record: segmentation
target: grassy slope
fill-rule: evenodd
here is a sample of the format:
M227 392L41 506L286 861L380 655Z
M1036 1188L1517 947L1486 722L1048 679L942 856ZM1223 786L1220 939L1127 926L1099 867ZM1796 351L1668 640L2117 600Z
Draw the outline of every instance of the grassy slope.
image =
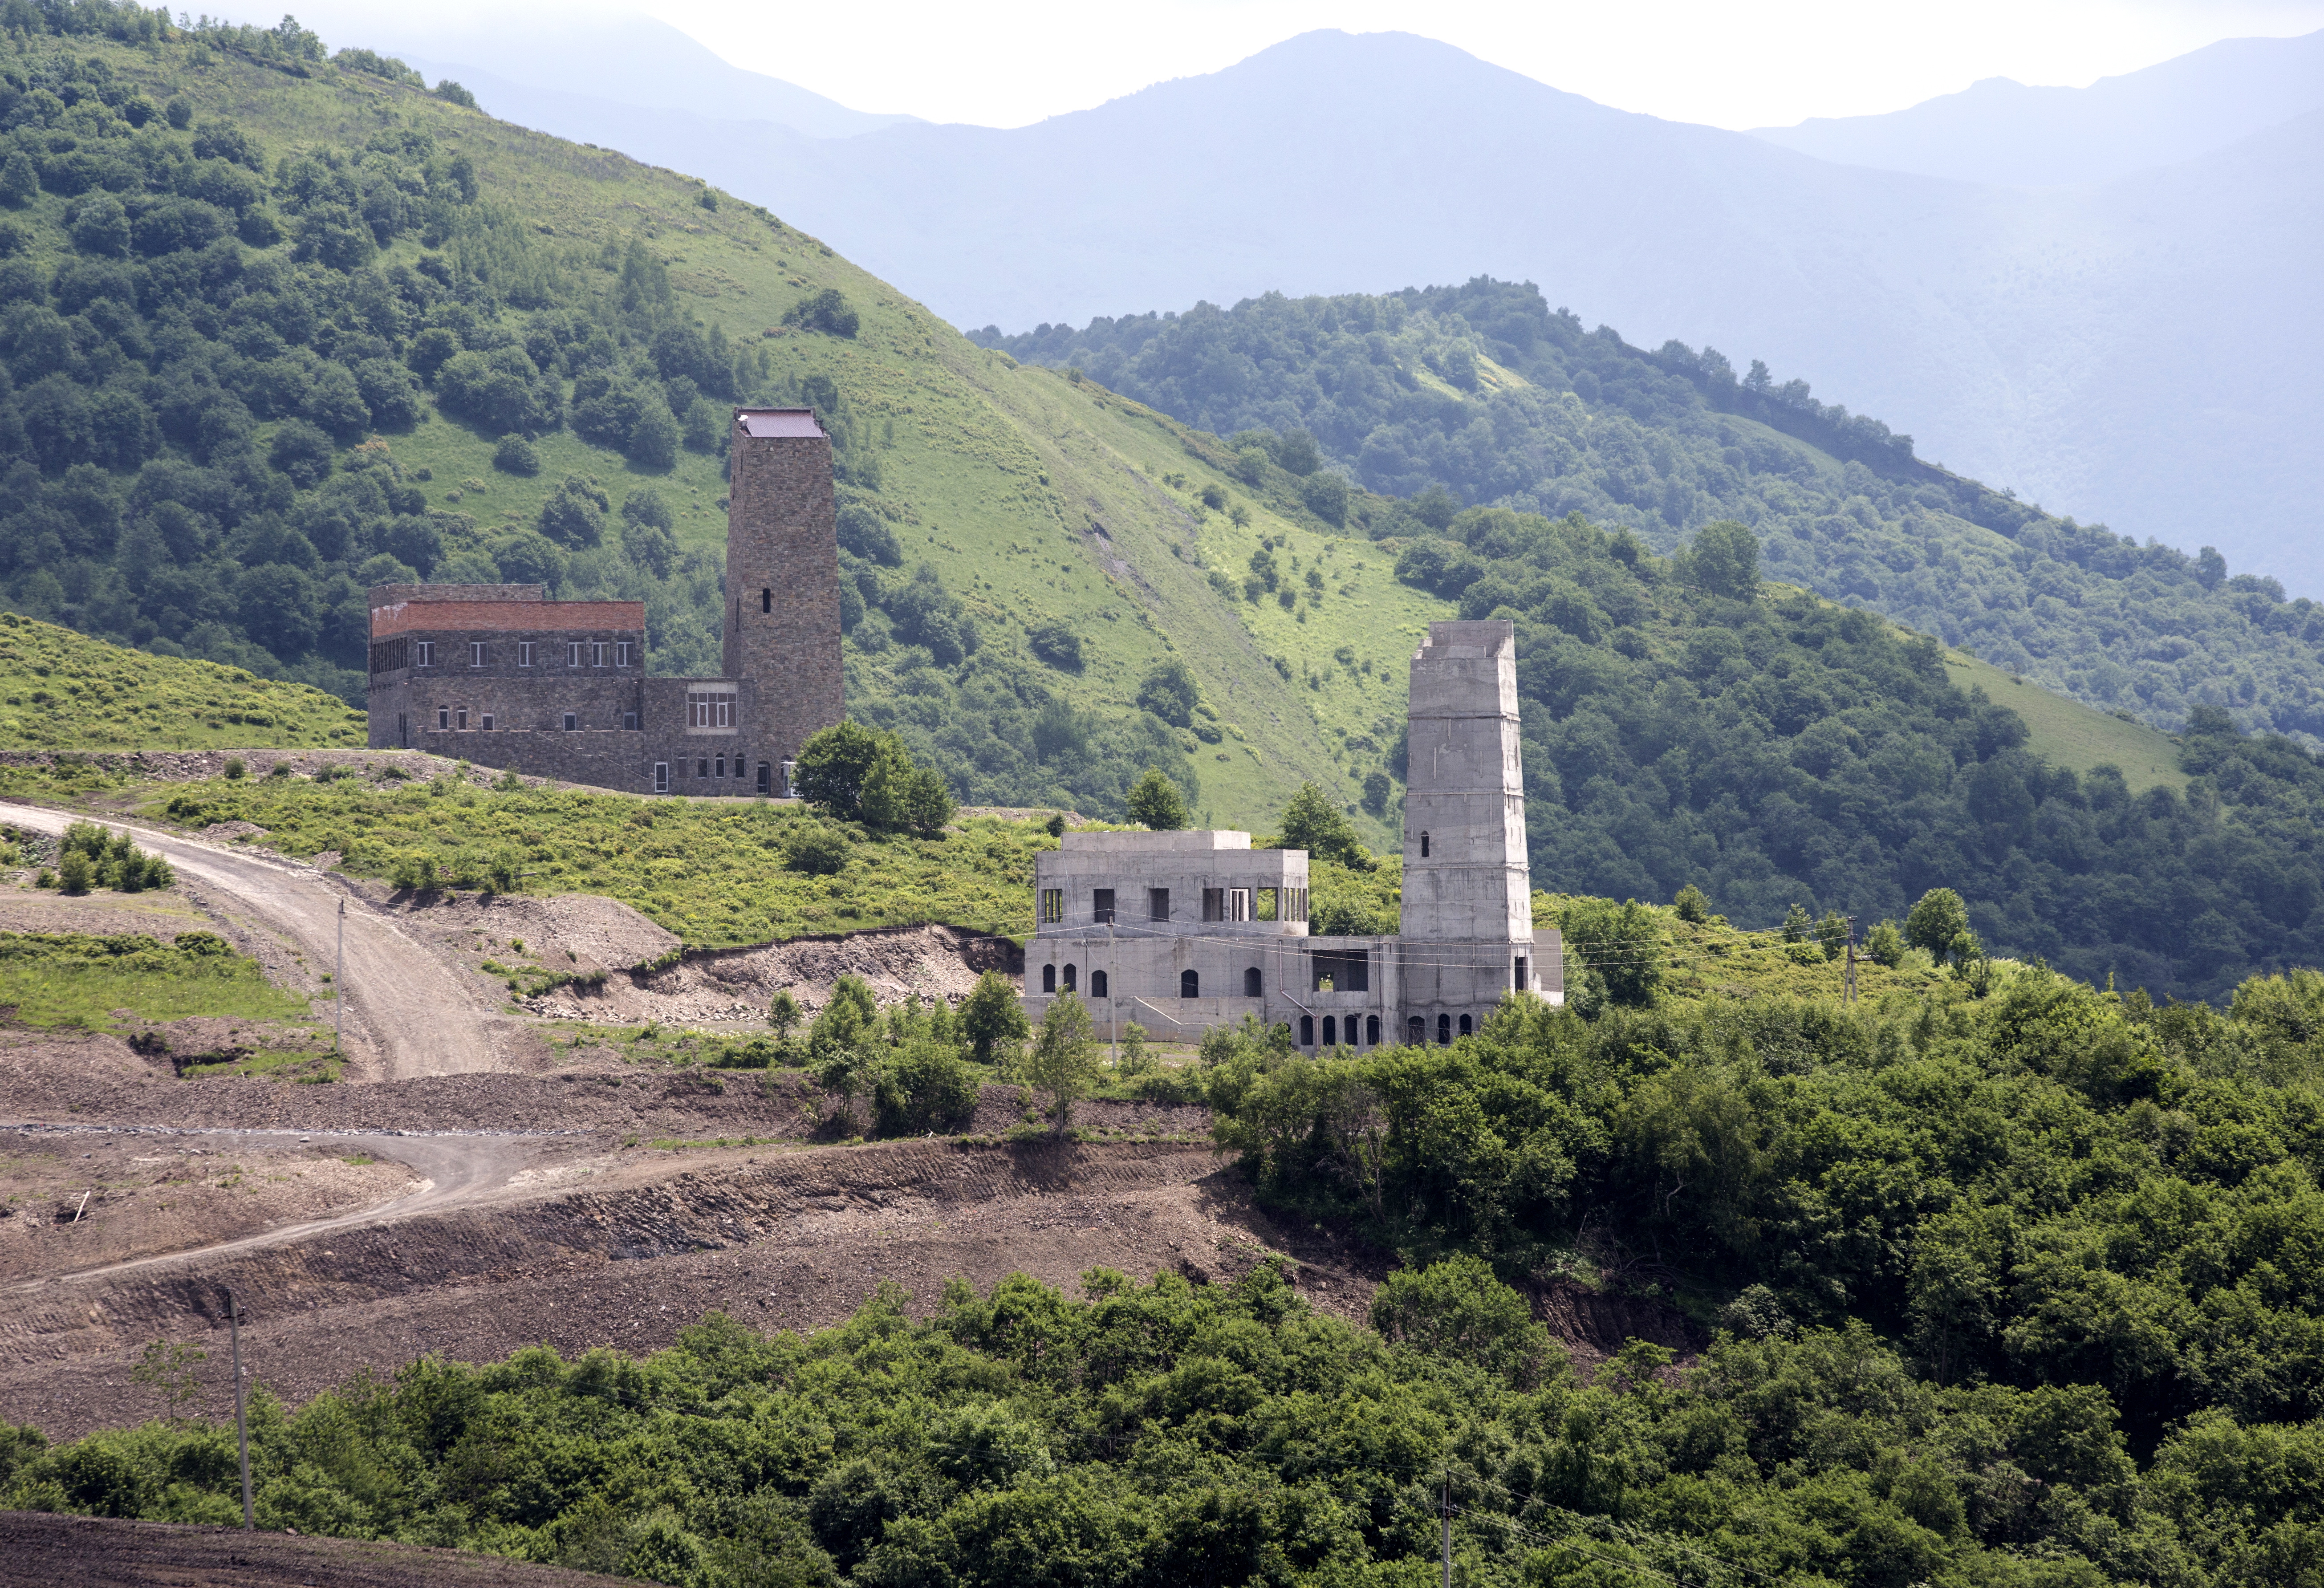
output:
M1314 634L1250 634L1244 604L1222 600L1171 548L1188 545L1188 497L1216 475L1189 453L1174 421L977 349L924 308L798 233L729 199L706 212L694 180L528 131L356 73L326 72L305 83L233 59L190 69L175 50L154 60L115 50L116 70L194 99L198 115L231 115L279 155L306 142L357 143L397 119L425 126L475 160L486 198L530 221L544 243L571 249L571 271L586 279L603 244L642 235L665 263L688 311L740 342L770 346L779 378L827 373L875 437L892 420L895 445L882 456L885 496L908 512L898 530L908 561L928 560L969 600L991 642L1017 647L1026 621L1063 616L1079 630L1090 660L1078 678L1044 668L1044 681L1084 706L1128 707L1145 672L1172 652L1185 658L1219 717L1238 722L1251 746L1199 747L1203 808L1217 824L1265 827L1303 779L1355 795L1320 728L1402 716L1402 666L1360 703L1350 691L1308 690L1300 680L1342 642L1395 658L1378 638L1450 608L1386 578L1387 560L1351 541L1348 551L1370 562L1373 610L1309 623ZM492 470L493 439L438 416L389 445L406 467L428 467L430 503L492 523L529 520L566 472L593 474L614 495L650 484L672 499L682 544L724 545L718 460L688 453L669 472L641 469L563 430L545 439L542 474L527 481ZM855 339L769 333L797 300L829 285L845 293L862 319ZM1299 532L1257 503L1257 517L1233 562L1237 569L1262 532ZM1293 660L1295 681L1286 682L1257 653L1267 650ZM420 254L409 237L382 255L382 267ZM1185 471L1188 491L1167 490L1152 475Z
M334 697L304 685L260 679L239 669L124 650L14 613L0 613L0 749L213 748L229 746L362 745L364 718Z
M1963 652L1947 649L1945 658L1951 679L1961 688L1981 687L1993 700L2017 712L2029 725L2032 748L2053 762L2084 774L2096 765L2110 762L2121 770L2134 794L2160 784L2183 794L2190 778L2177 764L2178 741L2146 724L2100 712Z

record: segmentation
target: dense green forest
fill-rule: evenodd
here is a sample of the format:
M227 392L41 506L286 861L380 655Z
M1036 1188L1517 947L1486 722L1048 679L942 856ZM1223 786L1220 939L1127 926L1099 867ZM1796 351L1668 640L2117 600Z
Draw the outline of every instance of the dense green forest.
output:
M990 327L976 338L1021 359L1078 368L1093 380L1223 437L1262 429L1311 434L1327 465L1404 504L1369 518L1375 536L1441 526L1462 506L1499 505L1557 518L1577 511L1665 551L1706 522L1734 518L1755 528L1773 576L1883 613L2104 709L2126 710L2174 732L2200 704L2230 710L2246 727L2324 736L2324 611L2263 576L2233 576L2211 550L2195 558L2060 517L1914 459L1911 439L1812 397L1805 382L1775 383L1757 362L1740 379L1722 355L1672 343L1650 354L1546 303L1536 288L1478 278L1462 286L1294 300L1276 293L1234 305L1042 328L1010 337Z
M1072 1297L1020 1277L981 1295L958 1279L916 1308L888 1288L843 1326L769 1338L716 1315L646 1360L533 1349L482 1368L426 1360L287 1411L261 1392L251 1431L260 1526L479 1548L693 1588L794 1584L1422 1583L1434 1581L1441 1495L1450 1495L1458 1579L1471 1584L1794 1583L1851 1588L2300 1584L2324 1570L2324 1290L2313 1253L2324 1248L2324 978L2309 972L2241 987L2230 1012L2115 996L2027 966L1955 977L1855 1006L1730 988L1581 1014L1517 1002L1452 1047L1302 1057L1283 1033L1213 1034L1196 1076L1260 1192L1284 1213L1332 1221L1404 1254L1360 1328L1311 1310L1270 1259L1232 1287L1092 1270ZM195 1421L163 1344L147 1373L166 1418L51 1449L33 1430L0 1430L0 1505L214 1523L239 1514L232 1421ZM1702 1350L1674 1371L1671 1351L1634 1342L1583 1379L1536 1318L1532 1299L1558 1286L1591 1286L1692 1315ZM1639 910L1631 951L1674 947L1675 912ZM1745 949L1715 926L1687 939L1714 956Z
M327 59L320 39L300 27L171 29L161 13L101 5L30 14L0 80L0 583L10 608L161 655L190 655L314 684L361 705L369 586L414 578L541 582L564 597L630 596L647 602L650 665L666 674L715 671L722 564L715 544L681 545L678 514L713 510L688 493L687 459L722 468L731 402L811 403L838 450L852 694L973 799L1082 805L1112 813L1139 768L1162 763L1191 791L1200 782L1170 726L1139 711L1094 711L1056 700L1009 654L981 658L978 623L931 564L907 565L896 528L908 514L879 494L893 418L879 436L831 375L738 343L680 303L666 255L635 235L590 249L562 244L498 200L459 140L457 87L442 93L437 120L390 114L360 146L309 138L270 146L235 119L178 94L159 103L104 54L76 53L70 36L162 42L195 68L213 51L300 77L423 87L402 63L358 49ZM853 338L861 320L842 292L828 287L802 295L783 316L792 338ZM429 464L449 430L491 448L491 479L438 480ZM493 503L515 482L537 482L538 510L494 514ZM585 469L543 472L554 436L577 441ZM774 218L741 208L740 225L802 245Z

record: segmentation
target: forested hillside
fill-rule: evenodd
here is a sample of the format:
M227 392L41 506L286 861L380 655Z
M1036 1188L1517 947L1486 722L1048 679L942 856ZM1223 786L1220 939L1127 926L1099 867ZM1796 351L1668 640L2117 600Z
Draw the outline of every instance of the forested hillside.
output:
M2219 706L2248 727L2324 736L2324 610L2264 577L2235 575L2209 549L2195 557L2052 514L1914 459L1911 438L1813 398L1805 381L1775 384L1761 364L1738 374L1719 352L1671 343L1651 355L1547 304L1536 288L1478 278L1462 286L1370 296L1258 300L1001 336L990 327L978 339L1024 359L1080 368L1094 380L1223 437L1255 427L1310 431L1333 466L1407 505L1370 527L1376 535L1440 527L1462 506L1492 505L1628 526L1658 551L1709 522L1732 518L1754 526L1771 575L1883 613L2105 710L2126 710L2175 732L2198 705Z
M1110 816L1143 768L1159 764L1221 822L1256 821L1305 779L1350 783L1286 647L1262 655L1240 614L1202 579L1190 542L1206 508L1182 426L976 348L782 220L678 174L495 123L387 57L326 46L300 27L179 29L159 11L102 4L14 14L0 60L0 596L14 610L158 654L213 660L362 700L366 586L411 577L540 581L563 596L630 596L647 602L650 664L670 673L715 669L726 406L736 402L812 403L838 443L850 700L857 716L897 731L970 802L1064 805ZM1378 616L1393 632L1444 608L1382 576ZM1253 501L1233 527L1283 539L1324 526Z

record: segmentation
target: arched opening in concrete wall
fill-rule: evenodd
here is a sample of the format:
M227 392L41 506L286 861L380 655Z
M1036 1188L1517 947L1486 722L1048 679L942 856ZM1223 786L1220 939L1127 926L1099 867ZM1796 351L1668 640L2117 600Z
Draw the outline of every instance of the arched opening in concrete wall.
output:
M1042 992L1046 994L1054 994L1057 989L1057 976L1056 966L1053 964L1042 966Z
M1103 999L1109 996L1109 986L1107 972L1102 969L1093 969L1090 980L1090 992L1093 999Z
M1465 1037L1471 1034L1471 1017L1465 1013L1459 1017L1458 1027L1459 1035Z
M1200 983L1198 972L1190 969L1182 972L1180 978L1180 996L1188 1000L1200 997Z
M1334 1046L1338 1043L1337 1017L1326 1015L1323 1020L1323 1045L1327 1046Z
M1075 965L1069 963L1063 967L1063 983L1065 991L1070 992L1077 991L1078 984L1077 976L1077 968Z
M1244 997L1256 998L1262 996L1262 976L1259 966L1248 967L1244 974Z
M1420 855L1423 859L1429 858L1431 851L1431 838L1428 832L1423 831L1420 836Z
M1304 1015L1300 1019L1299 1038L1299 1045L1303 1047L1314 1047L1314 1020L1313 1016Z
M1437 1020L1437 1040L1440 1045L1449 1045L1451 1039L1451 1020L1449 1015L1440 1014Z
M1379 1044L1381 1039L1381 1022L1379 1016L1373 1015L1366 1018L1366 1027L1365 1046L1377 1048Z

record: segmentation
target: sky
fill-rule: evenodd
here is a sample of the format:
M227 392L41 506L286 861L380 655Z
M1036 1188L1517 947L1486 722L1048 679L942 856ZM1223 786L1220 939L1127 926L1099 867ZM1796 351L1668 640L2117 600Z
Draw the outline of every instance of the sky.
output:
M1093 5L1087 0L848 0L837 5L735 6L731 0L567 0L552 8L531 0L496 0L487 7L430 0L323 0L298 13L334 46L363 42L367 23L392 15L395 35L409 39L422 22L441 24L448 45L482 8L500 25L532 11L569 20L576 10L647 12L687 33L734 64L794 83L857 109L1008 128L1097 105L1159 81L1216 71L1284 39L1317 28L1413 32L1455 45L1487 60L1613 107L1738 130L1902 108L1989 77L2078 88L2231 37L2301 34L2324 27L2324 0L1442 0L1423 8L1383 0L1148 0L1137 6Z

